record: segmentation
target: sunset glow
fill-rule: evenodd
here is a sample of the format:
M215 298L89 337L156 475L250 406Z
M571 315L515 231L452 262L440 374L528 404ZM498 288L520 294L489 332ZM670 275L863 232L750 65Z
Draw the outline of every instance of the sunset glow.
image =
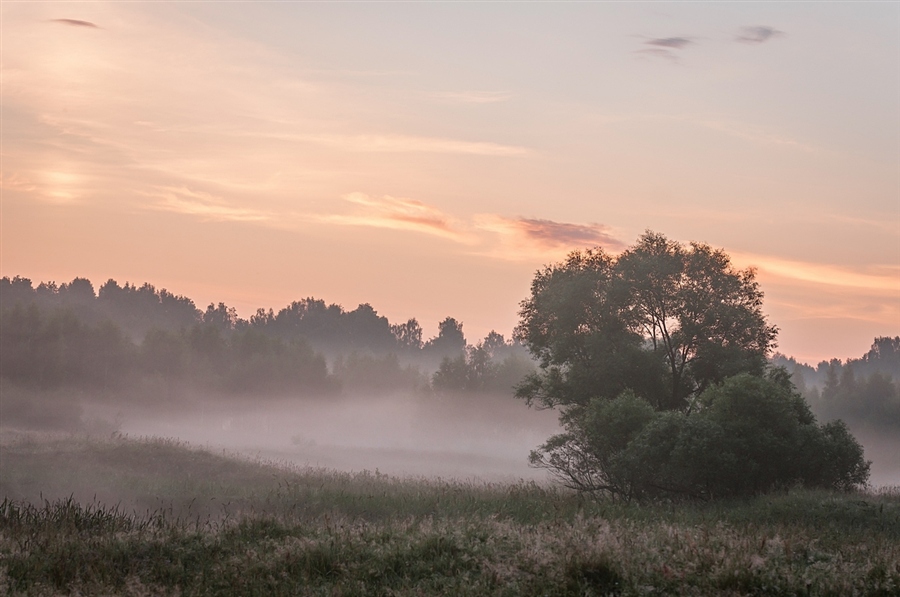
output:
M509 336L535 271L576 249L598 246L617 254L648 228L676 240L706 242L729 253L736 267L756 267L770 320L781 329L777 350L807 362L862 355L876 336L900 335L900 3L136 3L3 1L0 138L2 214L0 275L66 282L77 276L154 284L206 304L223 300L244 315L311 296L351 308L366 302L395 323L416 316L430 336L446 315L461 320L470 343L494 329Z

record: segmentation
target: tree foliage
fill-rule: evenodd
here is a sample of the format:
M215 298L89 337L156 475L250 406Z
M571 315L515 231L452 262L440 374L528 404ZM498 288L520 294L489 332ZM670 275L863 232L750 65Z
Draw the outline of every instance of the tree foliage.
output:
M751 270L734 270L726 253L697 242L685 246L649 231L633 246L614 259L601 249L574 252L563 262L538 272L532 284L531 297L523 302L516 335L539 358L542 371L520 388L519 396L549 407L585 404L594 396L614 397L629 388L661 410L688 410L699 393L728 376L747 371L761 375L778 329L768 324L761 310L763 296Z
M846 489L866 482L869 470L859 445L841 424L818 426L810 410L783 370L767 370L767 358L778 332L762 314L762 295L752 269L736 270L725 253L700 243L683 245L649 231L633 246L614 258L600 249L573 252L565 261L538 271L528 299L523 302L517 336L539 360L540 369L517 387L517 395L534 405L559 408L564 432L553 437L531 455L532 464L547 468L570 487L634 498L675 494L702 498L755 493L793 484Z
M28 277L0 277L0 304L4 310L20 305L25 308L33 304L42 313L68 310L81 322L91 325L106 321L113 323L135 342L141 343L151 331L179 332L200 324L215 326L225 335L252 329L287 343L306 343L331 359L356 353L396 354L417 363L438 365L443 357L455 357L465 352L466 344L461 322L449 316L439 323L436 336L426 341L421 325L415 318L393 325L366 302L346 311L341 305L310 297L293 302L278 310L260 308L248 319L241 318L235 309L223 302L211 303L204 310L198 309L192 300L146 283L140 286L126 282L123 286L111 278L95 293L93 284L85 278L76 278L69 283L42 282L36 288Z
M432 386L437 393L459 392L474 393L485 392L499 394L507 394L512 392L516 384L534 370L534 365L523 346L513 341L507 342L502 335L492 330L484 339L473 346L467 346L466 352L454 357L444 357L438 369L432 376Z
M242 319L235 308L216 301L200 311L191 300L148 284L138 285L107 280L96 294L89 279L76 278L69 283L42 282L36 288L29 278L0 277L0 380L37 392L70 388L92 393L102 390L116 395L165 396L169 401L199 393L273 395L332 395L341 391L371 394L426 391L431 381L439 391L509 393L533 365L522 345L509 343L494 331L476 346L467 346L461 322L448 316L437 325L437 335L425 342L421 325L414 317L394 326L367 302L350 311L313 297L295 301L278 311L259 309L248 319ZM454 377L448 370L455 363L461 363L461 375ZM434 378L430 374L446 363Z
M563 418L566 432L551 438L530 456L532 464L548 469L567 486L584 491L603 492L629 499L668 496L682 496L702 499L755 494L792 485L847 490L867 483L870 465L863 457L863 449L840 421L818 426L806 403L795 390L784 370L774 369L766 377L742 373L704 391L699 398L703 406L692 413L655 410L650 403L627 390L613 400L594 399L586 406Z

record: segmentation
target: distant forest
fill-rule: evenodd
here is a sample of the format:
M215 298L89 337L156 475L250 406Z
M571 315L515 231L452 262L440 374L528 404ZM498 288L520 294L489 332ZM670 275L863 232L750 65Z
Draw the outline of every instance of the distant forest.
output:
M860 358L849 358L845 361L836 358L818 363L816 367L797 362L794 358L777 353L771 358L774 365L783 367L790 372L794 383L807 400L818 417L825 420L840 418L852 424L863 423L876 427L889 427L900 428L900 336L875 338L870 350Z
M91 281L81 277L60 285L44 282L35 287L29 278L0 278L0 372L3 382L38 389L73 387L87 391L132 392L171 399L190 391L242 395L332 395L344 392L386 392L405 391L463 392L486 391L512 393L512 387L534 366L525 348L495 332L473 345L467 342L461 322L449 316L439 323L437 334L428 340L416 319L393 325L366 303L350 311L311 297L296 301L277 311L260 309L248 319L239 318L235 309L221 302L200 310L191 299L147 284L140 286L108 280L96 292Z
M296 301L277 311L260 309L248 319L239 318L235 309L221 302L200 310L191 299L147 284L139 286L110 279L96 290L89 280L79 277L67 283L42 282L35 287L27 277L0 278L0 381L3 385L5 415L28 405L15 403L15 397L63 390L116 399L175 401L202 394L245 396L336 396L342 394L412 392L444 394L463 393L513 394L513 387L536 367L525 347L495 332L471 345L466 339L461 321L446 317L429 340L416 318L394 325L367 303L351 311L312 297ZM876 337L870 351L858 359L822 361L815 368L778 353L772 359L773 365L785 367L818 416L824 420L842 418L849 422L900 428L900 337Z

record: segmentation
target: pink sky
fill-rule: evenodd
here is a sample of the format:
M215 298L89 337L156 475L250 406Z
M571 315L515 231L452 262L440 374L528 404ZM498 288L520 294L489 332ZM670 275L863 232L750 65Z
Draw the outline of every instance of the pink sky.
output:
M366 301L394 322L417 316L429 335L447 314L462 320L470 342L494 329L509 335L535 270L575 249L599 244L614 253L650 228L682 241L699 240L727 250L739 267L757 266L771 321L780 327L779 350L810 362L862 355L876 335L900 335L900 4L665 4L409 4L3 2L1 6L2 61L0 273L61 282L77 276L154 284L205 303L223 300L247 317L258 307L276 308L310 295L351 308Z

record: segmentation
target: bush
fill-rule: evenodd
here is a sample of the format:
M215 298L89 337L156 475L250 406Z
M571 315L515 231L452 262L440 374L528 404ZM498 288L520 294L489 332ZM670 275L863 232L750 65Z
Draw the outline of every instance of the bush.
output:
M741 373L701 393L691 414L676 411L658 412L646 401L627 391L611 402L596 398L583 410L570 410L563 420L567 432L553 437L532 456L532 463L552 470L569 486L581 490L606 492L626 499L682 496L704 499L716 497L752 495L797 485L813 488L847 490L866 485L870 464L864 460L863 450L841 421L818 426L813 415L782 369L771 370L765 378Z

